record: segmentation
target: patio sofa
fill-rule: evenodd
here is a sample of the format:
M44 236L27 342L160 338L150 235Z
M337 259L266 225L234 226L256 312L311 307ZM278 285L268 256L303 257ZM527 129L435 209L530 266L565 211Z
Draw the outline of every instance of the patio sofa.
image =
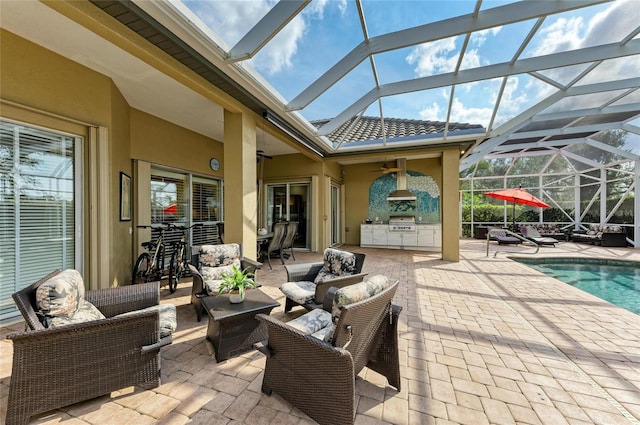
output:
M605 247L627 247L626 232L622 226L610 225L603 225L591 224L588 231L577 231L573 233L571 238L573 242L580 242L591 243L595 245L599 245Z
M527 226L534 228L539 233L541 237L545 237L554 238L560 240L566 240L566 232L561 229L557 224L547 223L541 224L527 224Z
M8 397L6 419L8 425L26 424L32 416L103 395L135 384L148 389L160 386L160 348L172 343L172 333L176 327L176 308L171 304L159 304L160 294L159 281L121 287L86 291L80 273L74 270L57 270L11 296L26 321L25 332L13 332L6 337L13 342L13 361Z

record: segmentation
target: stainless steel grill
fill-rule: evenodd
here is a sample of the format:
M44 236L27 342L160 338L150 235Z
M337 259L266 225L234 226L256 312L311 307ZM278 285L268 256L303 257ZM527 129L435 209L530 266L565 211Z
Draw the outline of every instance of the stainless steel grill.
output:
M391 216L389 220L389 231L398 232L416 232L415 216Z

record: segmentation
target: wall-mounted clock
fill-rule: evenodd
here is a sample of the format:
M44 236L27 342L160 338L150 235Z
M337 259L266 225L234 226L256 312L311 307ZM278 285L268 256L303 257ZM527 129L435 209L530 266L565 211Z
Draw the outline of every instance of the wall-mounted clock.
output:
M220 168L220 164L219 160L215 158L211 158L209 163L210 167L213 171L218 171Z

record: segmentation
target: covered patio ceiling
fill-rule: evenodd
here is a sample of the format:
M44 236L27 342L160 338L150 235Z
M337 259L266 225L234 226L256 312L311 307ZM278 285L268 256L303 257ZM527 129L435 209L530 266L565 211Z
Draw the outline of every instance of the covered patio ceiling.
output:
M274 1L130 1L90 0L95 5L293 137L301 145L322 157L366 153L391 158L401 157L405 151L434 146L460 146L462 171L485 157L555 154L574 144L587 143L637 160L640 150L640 14L636 0L600 1L397 1L313 2L302 0ZM79 37L81 29L74 29L75 38L62 40L61 30L73 24L51 19L51 13L34 6L3 4L3 26L112 77L132 106L221 140L216 133L222 120L221 105L207 105L195 96L178 96L175 86L163 100L158 92L151 97L142 82L152 74L140 68L132 76L130 58L126 70L116 68L126 59L123 54L117 61L97 58L95 37ZM599 133L620 128L632 136L625 149L611 148L596 140ZM260 146L268 156L292 152L266 135L267 142ZM408 130L398 131L400 121L410 122ZM22 26L14 13L25 9ZM35 25L33 18L38 14L49 16ZM188 115L184 105L199 105Z

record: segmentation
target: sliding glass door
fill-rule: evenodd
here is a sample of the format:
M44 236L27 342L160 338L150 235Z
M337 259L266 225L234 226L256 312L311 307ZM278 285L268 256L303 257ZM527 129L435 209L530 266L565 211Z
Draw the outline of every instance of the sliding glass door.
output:
M19 315L10 294L31 284L56 269L76 268L82 272L81 181L82 139L63 134L0 120L0 246L2 269L2 284L0 288L0 320Z
M282 184L270 184L266 186L266 228L272 231L274 223L285 221L298 221L298 232L294 244L294 248L305 249L309 249L310 245L309 235L310 235L310 183L284 183Z

